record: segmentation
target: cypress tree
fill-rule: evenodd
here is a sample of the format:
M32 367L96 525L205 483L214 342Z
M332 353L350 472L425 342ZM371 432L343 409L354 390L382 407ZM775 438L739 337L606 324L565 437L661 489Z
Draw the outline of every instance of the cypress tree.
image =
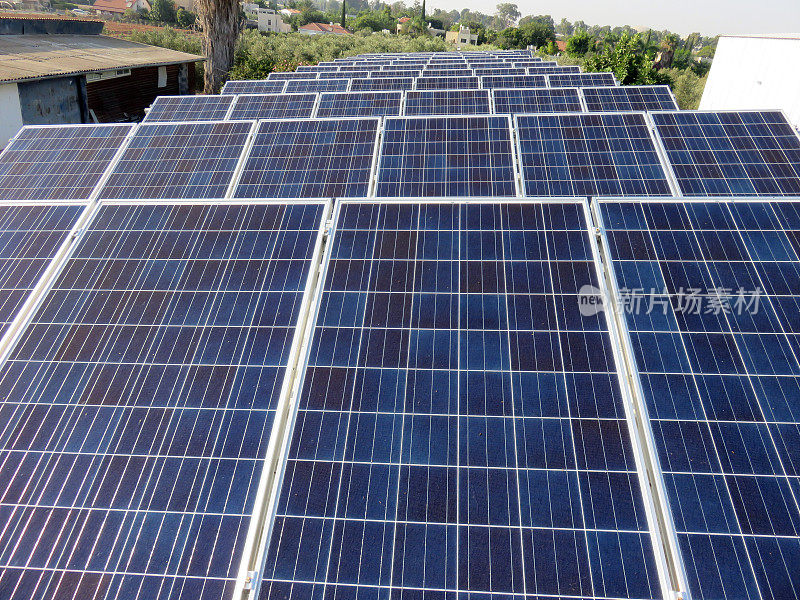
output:
M341 19L341 24L342 28L346 28L346 0L342 0Z

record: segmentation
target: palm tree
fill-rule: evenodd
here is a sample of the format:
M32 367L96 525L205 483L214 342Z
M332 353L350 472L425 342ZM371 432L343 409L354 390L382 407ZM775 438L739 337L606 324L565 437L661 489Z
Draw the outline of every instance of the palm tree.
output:
M228 72L233 64L236 43L240 28L239 0L198 0L199 18L203 33L203 48L206 60L204 67L204 93L209 94L215 93L221 86Z

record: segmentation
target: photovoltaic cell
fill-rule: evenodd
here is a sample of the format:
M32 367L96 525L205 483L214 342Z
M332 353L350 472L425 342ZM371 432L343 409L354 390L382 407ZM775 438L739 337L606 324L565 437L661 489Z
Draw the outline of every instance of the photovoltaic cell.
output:
M547 87L547 83L545 77L540 75L498 75L496 76L485 76L481 78L483 88L528 88Z
M7 600L82 598L108 599L231 599L298 315L323 212L322 204L196 205L127 205L103 205L0 372L4 432L0 442L2 493L0 501L0 581Z
M800 365L797 346L800 299L800 204L796 201L641 201L599 202L615 283L628 304L623 314L647 412L692 599L777 599L797 597L800 573L800 510L797 503L800 468Z
M557 74L547 75L548 81L550 87L577 87L600 86L614 86L618 85L617 81L613 73L604 73L577 73Z
M411 77L393 77L391 78L360 78L351 80L350 92L373 91L411 90L414 86L415 79Z
M333 120L293 120L261 122L235 191L235 198L312 198L363 197L367 196L377 136L379 118L358 118Z
M671 195L671 191L643 113L585 114L517 115L517 129L520 152L519 156L526 196L561 196L570 195L593 196L628 196Z
M160 96L156 98L146 115L144 122L212 121L224 119L235 96L231 95L197 95L193 96L185 95L183 96Z
M420 90L427 89L477 89L480 87L479 82L479 78L473 76L451 77L423 77L416 79L416 89Z
M524 68L494 67L488 68L474 68L474 75L478 77L491 76L523 75L527 74Z
M328 73L318 73L318 80L345 79L368 78L377 76L380 77L382 73L381 71L376 71L364 69L356 70L344 72Z
M349 80L345 79L322 79L318 80L304 80L288 81L286 87L286 92L308 92L312 93L332 91L337 92L343 92L347 91L349 84Z
M133 125L95 125L89 126L24 127L0 155L0 200L29 200L88 199L98 182L127 136L133 130Z
M435 115L439 114L450 115L485 114L491 113L490 90L423 90L406 92L405 115Z
M465 68L452 69L448 68L444 69L432 68L426 68L422 73L422 77L470 77L474 75L473 69Z
M67 237L85 208L83 204L58 205L54 204L41 204L33 205L18 204L14 205L0 205L0 337L4 334L7 328Z
M580 315L577 295L582 285L599 285L584 209L580 203L357 203L341 202L325 270L316 320L272 523L259 599L302 599L323 588L329 598L489 598L632 598L662 598L662 594L604 313L587 318Z
M138 127L131 140L100 192L100 197L121 199L198 198L224 198L252 126L252 122L217 122L213 123L183 123L143 124Z
M678 110L679 108L668 86L644 86L605 86L590 88L582 88L582 92L589 111L640 111L663 110Z
M682 111L667 113L653 113L657 134L663 142L668 158L683 194L687 196L723 196L727 195L776 196L800 195L800 139L782 113L775 111L701 112Z
M576 88L514 88L510 89L493 89L495 113L501 114L564 112L578 112L582 111L579 92Z
M374 73L371 77L389 78L393 78L398 77L402 78L407 77L419 77L421 74L421 70L399 69L393 70L383 70L379 72Z
M541 66L537 65L537 66L528 67L527 72L533 75L567 74L572 73L581 73L581 69L578 65L556 66Z
M283 92L286 84L286 81L273 81L259 80L257 81L230 81L226 82L222 89L222 94L254 94L277 93Z
M266 79L269 81L285 81L301 79L314 79L317 77L317 73L311 72L271 72Z
M311 93L304 94L274 94L252 95L241 95L237 97L229 120L246 119L256 120L261 119L296 118L311 117L313 112L317 94Z
M516 190L509 118L504 116L477 116L441 117L386 118L378 168L376 195L381 197L516 196Z
M322 118L369 116L396 116L400 114L402 91L379 92L339 93L325 93L321 95L316 117Z

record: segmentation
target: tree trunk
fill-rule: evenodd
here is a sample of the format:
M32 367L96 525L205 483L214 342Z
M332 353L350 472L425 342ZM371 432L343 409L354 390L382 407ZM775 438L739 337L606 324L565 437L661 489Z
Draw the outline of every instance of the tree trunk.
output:
M240 27L239 10L239 4L237 0L198 0L199 18L203 32L203 50L207 59L204 66L204 93L209 94L216 93L221 87L233 63L236 43Z

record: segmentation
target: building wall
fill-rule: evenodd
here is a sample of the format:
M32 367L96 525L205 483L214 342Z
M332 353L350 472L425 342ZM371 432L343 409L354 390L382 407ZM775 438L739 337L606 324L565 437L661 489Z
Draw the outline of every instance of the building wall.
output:
M0 84L0 148L5 147L10 139L14 136L23 125L18 88L16 83Z
M85 123L88 119L85 78L81 76L66 77L19 82L17 85L23 125L38 125L76 123Z
M797 75L800 63L800 37L795 34L793 38L725 37L720 38L700 105L701 110L782 109L795 127L800 127L800 79Z

